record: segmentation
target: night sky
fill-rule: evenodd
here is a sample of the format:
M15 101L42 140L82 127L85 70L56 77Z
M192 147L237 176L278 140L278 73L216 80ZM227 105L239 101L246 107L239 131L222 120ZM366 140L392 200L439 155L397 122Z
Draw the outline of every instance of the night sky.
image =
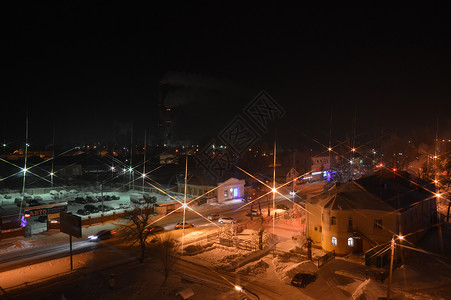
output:
M165 103L173 108L175 138L185 141L197 141L214 136L262 90L266 90L286 111L285 117L274 124L268 135L276 134L282 141L301 140L306 136L302 132L326 142L328 138L331 111L334 137L341 139L351 134L355 118L357 133L394 132L404 137L425 130L435 130L439 118L439 135L451 134L451 9L442 2L415 4L408 2L399 4L364 1L359 4L314 5L293 7L287 4L250 5L228 2L152 2L147 6L93 0L87 4L78 3L53 5L8 6L3 8L2 37L5 84L1 107L1 136L8 142L24 140L26 110L29 117L29 139L36 144L51 144L54 127L56 143L70 143L109 142L122 127L133 126L137 140L147 130L150 140L155 140L158 117L157 106L162 84L171 84L178 87L166 95Z

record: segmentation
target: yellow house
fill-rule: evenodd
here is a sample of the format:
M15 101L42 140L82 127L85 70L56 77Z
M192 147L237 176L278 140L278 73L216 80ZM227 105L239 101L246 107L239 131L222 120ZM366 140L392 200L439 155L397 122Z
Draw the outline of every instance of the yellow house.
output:
M411 243L419 239L426 229L436 222L436 204L434 194L429 190L423 188L417 183L413 183L408 174L398 175L389 174L377 174L344 184L337 184L326 192L307 200L306 207L308 212L307 223L308 233L315 245L319 245L326 251L334 251L338 254L346 254L357 251L366 251L376 246L390 241L393 235L404 234Z

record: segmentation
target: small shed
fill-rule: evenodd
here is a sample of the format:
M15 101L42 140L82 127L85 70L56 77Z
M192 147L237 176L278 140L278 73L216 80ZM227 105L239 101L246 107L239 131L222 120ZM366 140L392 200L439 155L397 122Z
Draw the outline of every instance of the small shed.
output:
M244 198L244 190L245 180L243 180L237 179L233 177L221 183L218 183L218 187L217 190L218 192L217 197L218 203L220 203L229 200L235 199Z
M176 201L172 201L174 202L156 203L154 204L155 212L158 214L167 214L173 211L181 206L180 202Z

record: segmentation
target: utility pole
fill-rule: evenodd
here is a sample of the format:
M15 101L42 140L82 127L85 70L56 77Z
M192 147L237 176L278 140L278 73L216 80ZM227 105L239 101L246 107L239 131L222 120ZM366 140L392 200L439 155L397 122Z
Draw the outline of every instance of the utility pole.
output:
M143 161L143 167L142 184L142 191L144 194L144 188L146 173L145 174L146 170L145 166L146 164L146 157L147 143L146 139L147 135L147 128L145 131L144 141L144 145L143 150L144 150Z
M101 194L102 208L102 213L104 213L104 203L103 188L103 182L100 186L101 190Z
M390 300L391 285L392 275L393 264L394 254L395 242L394 237L393 235L391 242L391 254L390 263L389 278L387 294L387 300Z
M387 293L387 300L390 300L391 289L391 285L393 268L393 264L395 248L395 236L393 236L391 242L391 255L390 262L389 279ZM400 235L396 237L401 241L404 239L404 236Z

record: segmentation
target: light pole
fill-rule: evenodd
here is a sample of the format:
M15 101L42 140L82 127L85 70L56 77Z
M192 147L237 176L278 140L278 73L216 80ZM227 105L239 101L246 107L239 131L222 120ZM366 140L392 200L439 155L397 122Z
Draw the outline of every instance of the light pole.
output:
M393 265L395 246L395 235L393 235L391 242L391 255L390 262L389 279L387 293L387 300L390 300L391 287L392 275ZM396 237L402 241L404 238L404 236L400 235Z

